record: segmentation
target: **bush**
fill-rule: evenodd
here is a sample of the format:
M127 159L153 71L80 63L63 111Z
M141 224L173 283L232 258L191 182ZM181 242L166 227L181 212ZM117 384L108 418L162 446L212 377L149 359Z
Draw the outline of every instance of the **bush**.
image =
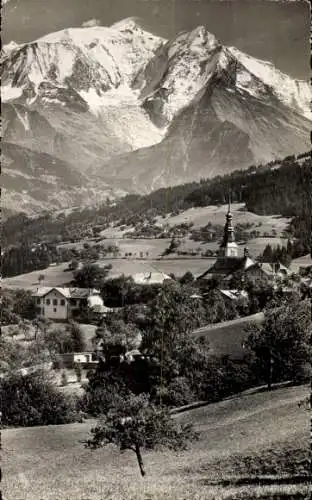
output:
M64 386L68 385L68 379L67 375L65 371L63 371L61 375L61 385Z
M156 402L160 402L160 396L161 398L161 402L167 406L172 407L177 407L186 405L196 400L196 396L192 390L189 383L188 379L185 377L176 377L167 387L162 390L159 390L159 401L156 400Z
M85 392L79 402L79 408L85 412L92 416L98 416L107 412L118 400L123 398L130 393L120 379L109 373L105 374L104 373L89 373L89 384L85 387Z
M75 372L77 379L78 382L81 382L82 376L82 370L81 363L76 363L75 366Z
M37 372L25 375L19 374L15 374L5 378L0 381L0 394L1 400L7 402L2 408L2 420L4 425L9 426L32 426L43 425L64 424L78 421L78 413L77 413L74 400L70 399L66 396L59 392L43 371L37 371Z

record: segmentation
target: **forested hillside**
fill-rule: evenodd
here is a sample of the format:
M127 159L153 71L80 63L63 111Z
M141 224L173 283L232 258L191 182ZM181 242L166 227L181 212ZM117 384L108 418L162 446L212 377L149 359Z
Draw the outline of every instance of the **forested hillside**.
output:
M290 227L290 235L300 239L300 253L308 252L310 248L311 178L311 156L309 152L298 156L290 156L281 161L272 162L264 166L251 166L247 171L239 170L225 176L219 176L210 180L205 180L157 190L146 196L128 195L115 203L108 199L102 206L81 210L77 209L67 213L45 214L37 218L30 218L23 214L13 215L2 223L2 240L4 249L10 245L29 244L46 241L55 243L66 240L74 241L84 237L96 236L111 223L129 226L145 220L151 220L156 216L179 212L192 207L226 204L230 191L232 202L245 202L248 210L261 215L279 214L293 217Z

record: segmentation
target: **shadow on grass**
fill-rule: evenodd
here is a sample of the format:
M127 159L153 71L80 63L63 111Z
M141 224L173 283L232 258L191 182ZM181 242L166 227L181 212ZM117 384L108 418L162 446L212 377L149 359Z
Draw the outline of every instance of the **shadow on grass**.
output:
M257 500L283 500L287 499L296 500L308 500L310 499L310 495L309 493L297 492L296 493L292 492L284 492L282 493L272 493L260 495L257 495ZM239 498L244 498L244 500L254 500L255 497L253 495L251 496L247 496L241 497ZM233 500L237 500L234 498L233 496Z
M217 481L207 479L203 479L201 482L206 485L210 485L227 487L240 486L257 486L280 485L285 485L306 484L306 483L310 484L310 478L308 474L304 475L274 476L245 476L229 478L225 479L221 479Z

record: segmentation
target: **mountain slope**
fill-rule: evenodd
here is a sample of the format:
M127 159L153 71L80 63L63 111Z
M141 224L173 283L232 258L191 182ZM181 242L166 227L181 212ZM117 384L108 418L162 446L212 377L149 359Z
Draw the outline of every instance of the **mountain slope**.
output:
M40 154L47 153L57 162L62 161L87 178L88 182L107 192L107 183L116 195L116 189L147 192L158 187L220 174L277 158L306 151L310 145L311 113L309 109L310 91L308 83L296 81L278 71L268 62L256 60L232 47L226 47L202 26L188 33L180 33L173 40L167 41L144 30L135 19L126 19L110 27L72 28L47 35L31 43L5 46L2 51L3 141L14 144ZM23 161L15 160L16 169L22 172L25 167Z
M309 134L310 122L272 97L270 105L244 92L225 87L222 81L213 84L196 104L190 106L171 122L166 138L160 143L149 148L144 148L124 156L113 158L104 168L105 173L110 166L112 178L111 182L119 182L122 187L132 182L136 189L143 186L154 189L187 181L198 180L202 177L208 178L220 174L224 174L239 168L245 168L254 163L266 163L273 159L281 158L288 153L298 153L309 149Z
M103 183L100 189L85 176L76 171L71 165L55 157L45 153L40 153L19 145L6 142L2 142L2 149L2 201L3 205L15 211L27 211L36 212L53 208L55 209L73 205L78 206L86 204L89 199L94 203L101 201L104 195L112 196L112 189Z

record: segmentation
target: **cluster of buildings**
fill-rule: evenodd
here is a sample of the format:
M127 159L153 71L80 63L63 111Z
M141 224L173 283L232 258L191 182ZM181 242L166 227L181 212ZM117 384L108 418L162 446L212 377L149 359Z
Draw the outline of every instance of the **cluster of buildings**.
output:
M229 205L222 241L217 258L213 265L196 279L197 285L204 285L217 276L220 290L226 300L234 301L240 298L248 298L243 286L244 281L253 280L268 281L275 287L282 285L286 292L287 288L295 289L295 282L289 287L289 280L295 273L298 277L296 286L303 285L308 289L312 287L312 281L306 271L311 267L311 260L295 262L288 268L279 262L257 262L250 256L247 247L240 256L240 250L235 238L232 213ZM66 321L83 316L96 322L113 310L105 306L99 290L83 288L39 287L34 294L38 315L56 321ZM133 279L134 283L140 285L159 285L173 280L170 276L162 272L156 270L134 274ZM235 276L242 283L238 290L232 287Z
M312 269L312 260L303 261L301 266L299 262L293 262L289 268L278 262L259 262L252 259L247 248L244 249L243 255L239 255L239 248L235 240L235 236L233 222L233 218L229 204L229 209L226 218L223 240L220 246L218 257L214 263L210 268L197 278L198 282L204 283L210 280L214 277L218 277L221 289L225 296L235 299L238 294L238 290L230 290L230 286L234 278L239 276L242 283L250 279L270 282L276 288L281 285L283 290L294 289L296 286L305 285L311 288L312 284L312 280L308 276L308 271ZM286 284L294 275L298 276L297 284L292 286L286 286Z
M216 261L209 269L195 279L200 288L205 288L205 284L215 277L218 277L218 287L225 300L231 302L241 299L248 300L248 294L244 289L244 280L267 280L275 287L283 285L281 289L293 291L296 283L288 284L295 273L298 277L297 285L304 286L311 291L312 287L311 270L311 259L306 262L295 262L288 268L279 262L272 263L255 261L250 255L246 247L241 255L239 247L235 239L235 235L231 210L229 205L225 226L223 238ZM83 317L88 320L84 322L98 324L105 316L115 310L105 306L99 290L86 288L43 287L39 287L34 294L38 315L56 322L65 322ZM151 272L140 273L133 276L134 283L141 285L149 285L162 284L173 279L169 276L156 270ZM101 347L99 345L90 347L90 352L68 354L68 362L74 363L78 362L88 366L98 361L99 357L97 351ZM240 279L239 289L233 288L233 280L236 276ZM205 294L200 292L191 297L200 298Z

